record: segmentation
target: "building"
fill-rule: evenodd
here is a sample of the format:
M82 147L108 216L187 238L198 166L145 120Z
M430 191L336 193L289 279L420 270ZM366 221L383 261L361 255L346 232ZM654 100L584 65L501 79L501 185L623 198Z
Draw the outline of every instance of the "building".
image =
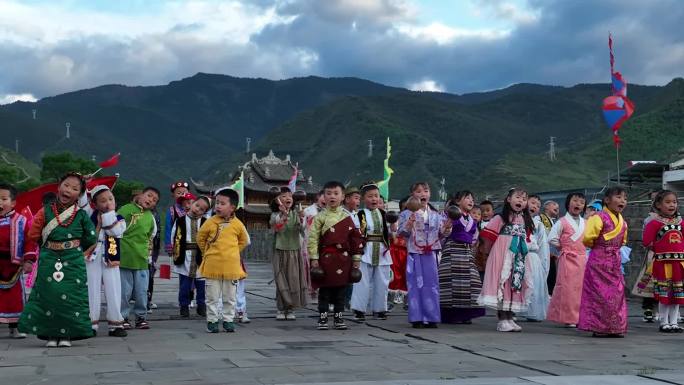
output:
M290 156L286 155L284 159L278 158L271 149L266 157L258 158L254 152L250 159L240 166L232 176L232 181L223 185L209 186L193 181L194 187L198 192L208 194L227 185L230 185L240 177L242 172L244 176L244 183L245 207L236 214L243 221L249 230L267 229L271 212L270 203L274 198L275 193L281 186L286 186L297 169L297 190L306 192L306 200L300 203L302 208L312 204L318 191L320 191L321 186L313 182L312 177L304 175L304 171L296 166L291 160Z

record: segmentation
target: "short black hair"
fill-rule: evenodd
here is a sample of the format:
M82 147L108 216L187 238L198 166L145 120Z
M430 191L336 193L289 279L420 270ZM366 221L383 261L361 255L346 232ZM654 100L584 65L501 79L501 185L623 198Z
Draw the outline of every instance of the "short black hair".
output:
M492 201L488 200L482 200L484 201L480 202L479 206L488 205L492 206L493 208L494 206L494 205Z
M585 195L581 192L571 192L566 196L565 205L565 210L569 212L569 205L571 201L574 197L580 198L585 200L585 208L584 208L586 211L586 199Z
M542 200L540 196L536 194L533 194L528 196L528 202L531 199L536 199L540 201L541 204Z
M69 172L65 174L59 179L59 184L60 184L70 177L73 177L79 180L80 184L80 192L81 194L85 192L86 190L86 182L82 174L81 174L77 172Z
M233 206L237 206L239 203L239 196L238 192L232 189L228 188L220 190L216 193L216 197L221 196L229 198L230 202Z
M156 188L152 186L146 186L142 191L143 194L148 191L151 191L157 194L158 197L161 197L161 195L160 191Z
M339 188L344 192L345 188L344 184L338 181L328 181L330 182L326 182L323 187L323 190Z
M17 190L13 185L5 183L0 183L0 190L5 190L9 191L10 197L12 201L16 200L17 192Z
M610 187L605 191L604 196L603 200L602 198L602 203L605 207L606 205L606 199L610 198L613 196L623 194L627 195L627 189L622 186L617 186Z

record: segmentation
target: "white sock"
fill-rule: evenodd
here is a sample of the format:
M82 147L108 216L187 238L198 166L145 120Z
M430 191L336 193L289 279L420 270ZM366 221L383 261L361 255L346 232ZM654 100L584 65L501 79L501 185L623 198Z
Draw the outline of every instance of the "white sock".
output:
M678 323L679 305L670 305L669 308L669 315L668 313L669 324L673 325L677 325Z
M658 309L660 317L660 322L661 326L670 324L669 319L669 311L670 305L662 304L664 303L659 303L658 305Z

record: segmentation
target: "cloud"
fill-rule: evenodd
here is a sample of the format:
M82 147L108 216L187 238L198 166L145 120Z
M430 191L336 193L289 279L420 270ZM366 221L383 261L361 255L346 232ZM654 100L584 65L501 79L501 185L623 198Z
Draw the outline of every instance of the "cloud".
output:
M426 79L419 82L409 84L408 89L415 91L421 91L440 92L444 92L445 88L441 85L437 83L434 80Z
M35 98L32 94L8 94L0 96L0 105L9 104L13 103L17 101L34 102L38 100L39 99Z
M677 0L646 2L637 0L575 1L551 0L471 0L468 6L452 12L475 12L482 21L479 25L465 25L444 15L443 19L425 20L421 18L421 3L417 0L290 0L161 2L152 10L146 6L134 12L119 12L42 2L23 3L16 0L0 1L0 95L31 94L38 98L64 92L106 84L150 85L161 84L200 72L223 73L238 76L279 79L307 75L332 76L355 76L391 85L460 93L498 88L520 82L565 85L587 82L604 82L608 81L607 34L612 30L615 41L616 66L630 83L663 84L682 73L681 64L684 60L684 29L679 27L684 15L684 6Z

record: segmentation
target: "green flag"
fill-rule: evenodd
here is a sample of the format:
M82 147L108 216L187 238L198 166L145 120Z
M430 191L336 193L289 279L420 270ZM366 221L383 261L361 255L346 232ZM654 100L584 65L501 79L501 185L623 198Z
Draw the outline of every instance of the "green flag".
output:
M244 208L244 172L241 172L240 176L233 184L229 186L229 188L234 190L238 193L239 197L239 202L237 208Z
M391 176L394 172L389 166L389 161L391 154L391 148L390 139L391 138L387 137L387 144L386 157L384 161L384 171L383 180L378 183L378 187L381 195L387 200L389 200L389 183Z

